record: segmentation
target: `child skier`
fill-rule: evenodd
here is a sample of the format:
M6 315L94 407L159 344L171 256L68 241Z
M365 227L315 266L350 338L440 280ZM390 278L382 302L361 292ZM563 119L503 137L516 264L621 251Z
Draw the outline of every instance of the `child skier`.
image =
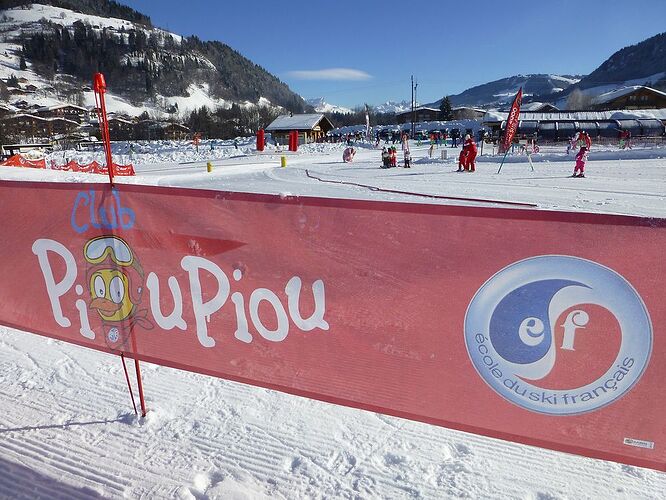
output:
M406 149L404 152L404 168L411 168L411 158L409 149Z
M356 152L354 148L352 147L347 147L343 152L343 162L347 163L348 162L352 162L355 154Z
M397 151L395 147L391 147L390 149L389 147L389 154L390 166L393 167L397 167Z
M382 167L380 168L389 168L389 152L388 152L386 147L385 146L382 150L381 159L382 157Z
M587 160L588 155L588 151L587 147L581 147L575 158L576 160L574 172L572 176L573 177L585 178L584 172L585 164Z
M462 172L466 170L467 168L467 160L468 150L464 147L463 147L460 152L459 157L458 172Z

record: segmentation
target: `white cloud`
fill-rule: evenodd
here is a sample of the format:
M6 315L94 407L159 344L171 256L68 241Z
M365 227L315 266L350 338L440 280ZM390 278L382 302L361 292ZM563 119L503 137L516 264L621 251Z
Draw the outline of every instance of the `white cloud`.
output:
M328 68L330 69L312 70L305 70L291 71L287 73L289 77L296 79L311 80L367 80L373 77L364 71L348 68Z

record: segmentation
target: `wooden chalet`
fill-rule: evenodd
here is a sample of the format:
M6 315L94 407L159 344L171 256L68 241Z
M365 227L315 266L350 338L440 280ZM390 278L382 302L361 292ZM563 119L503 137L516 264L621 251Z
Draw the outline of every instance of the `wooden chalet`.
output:
M621 88L599 95L593 100L592 104L595 109L602 110L641 109L653 109L666 108L666 93L646 86L630 86Z
M396 117L398 124L411 123L413 117L415 123L435 121L439 120L441 113L439 109L421 106L413 110L409 110L401 113L397 113Z
M87 109L83 107L70 104L59 104L57 105L40 107L37 111L37 115L44 118L63 118L80 123L88 120L89 113Z
M15 140L30 138L50 138L57 134L69 134L78 128L80 124L75 121L59 117L51 118L45 118L29 114L22 113L3 118L0 122L0 127L3 137Z
M297 130L299 138L299 144L315 142L325 137L328 132L334 128L329 119L323 114L298 114L296 115L282 115L275 119L265 130L271 133L273 139L281 144L285 145L289 143L289 133Z

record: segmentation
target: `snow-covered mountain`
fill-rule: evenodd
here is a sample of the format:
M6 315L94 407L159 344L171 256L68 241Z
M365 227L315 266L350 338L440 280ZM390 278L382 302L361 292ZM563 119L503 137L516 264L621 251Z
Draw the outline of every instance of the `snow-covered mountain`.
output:
M376 113L399 113L407 111L411 109L411 102L404 100L400 102L388 101L382 104L373 107Z
M627 87L646 85L666 92L666 32L647 39L637 44L623 48L613 54L591 73L561 93L543 96L542 100L553 101L559 106L565 106L571 94L577 90L588 101L608 92Z
M94 105L91 75L102 68L109 88L107 103L109 110L130 115L138 115L144 112L157 116L176 113L181 115L204 106L211 108L230 108L234 103L242 106L278 106L296 112L303 112L308 105L281 81L228 46L219 42L203 42L194 36L187 38L152 26L148 17L128 8L107 0L92 2L81 0L41 0L35 4L17 0L8 0L2 3L15 6L3 10L0 16L0 78L5 81L13 75L20 81L9 97L3 92L3 102L27 101L31 105L48 105L63 101L88 106ZM124 18L104 17L96 12L117 14ZM54 4L67 6L80 11L63 8Z
M306 103L314 108L316 112L321 113L341 113L348 114L354 112L348 108L327 103L323 97L316 98L306 99Z
M529 74L527 75L517 75L497 80L470 88L459 94L449 96L453 106L478 106L499 107L510 104L521 86L525 100L529 100L529 97L560 92L579 81L582 77L574 75ZM438 108L441 103L441 99L426 106Z

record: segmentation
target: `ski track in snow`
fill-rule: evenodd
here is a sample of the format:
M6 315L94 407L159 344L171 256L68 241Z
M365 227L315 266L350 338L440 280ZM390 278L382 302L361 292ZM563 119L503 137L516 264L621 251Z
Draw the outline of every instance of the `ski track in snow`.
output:
M86 499L91 498L172 498L197 500L219 498L483 498L541 500L568 498L664 498L666 475L650 470L539 449L364 411L342 407L210 377L143 363L142 370L149 412L145 420L134 417L119 358L8 328L0 328L0 493L0 498ZM556 156L536 163L533 173L526 162L508 162L498 176L497 163L483 157L476 174L456 173L454 160L429 160L426 148L413 147L413 169L378 170L379 151L360 148L353 165L340 162L341 145L311 146L288 156L288 168L278 168L281 154L273 150L259 156L246 151L239 154L228 145L213 161L214 172L207 174L205 154L180 155L185 164L161 163L159 148L138 156L137 176L119 182L267 193L433 203L444 202L418 196L389 193L341 184L324 184L305 176L305 168L321 177L417 193L535 203L543 208L666 217L666 159L666 150L655 150L651 158L633 158L590 160L587 179L569 179L573 162ZM105 182L103 176L0 167L0 179L78 182ZM458 149L448 150L456 158Z

